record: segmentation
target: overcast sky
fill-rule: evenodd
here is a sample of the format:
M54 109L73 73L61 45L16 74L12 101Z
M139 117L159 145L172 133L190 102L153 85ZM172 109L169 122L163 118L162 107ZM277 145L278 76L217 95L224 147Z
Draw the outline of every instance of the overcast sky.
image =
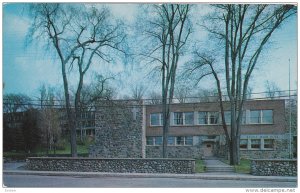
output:
M36 96L37 90L42 83L46 83L52 85L62 86L62 80L60 72L60 64L51 53L50 55L48 50L41 46L43 42L35 43L25 46L25 39L31 19L24 13L22 4L9 4L3 4L3 70L4 94L11 93L24 93L32 96ZM269 46L267 53L260 59L258 67L254 72L250 86L254 89L253 92L260 92L264 91L264 84L266 80L274 81L282 90L288 90L288 61L291 60L291 88L296 90L297 74L297 23L296 16L286 22L279 30L275 32L272 38L272 46ZM159 77L157 80L144 78L146 72L142 72L138 64L132 64L125 66L120 63L115 64L105 64L100 68L106 70L106 73L119 73L122 80L119 86L123 95L127 93L129 87L141 81L149 85L148 92L153 88L158 89ZM117 17L128 20L129 24L133 24L136 17L138 6L129 4L109 5L113 14ZM198 8L199 12L203 13L203 6Z

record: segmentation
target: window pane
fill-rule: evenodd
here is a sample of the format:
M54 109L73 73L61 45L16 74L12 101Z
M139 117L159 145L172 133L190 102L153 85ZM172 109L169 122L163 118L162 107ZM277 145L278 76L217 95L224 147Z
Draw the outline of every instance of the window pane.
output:
M194 113L192 112L186 112L185 115L185 124L188 125L193 125L194 123Z
M252 139L251 142L251 148L254 149L260 149L260 139Z
M246 111L243 111L242 118L242 124L246 124Z
M209 113L205 112L198 112L198 118L199 124L208 124L207 121L207 114Z
M247 139L241 139L240 142L240 148L243 149L247 149L247 145L248 141Z
M174 112L174 125L183 125L183 113L181 112Z
M193 137L191 136L189 136L185 138L185 145L193 145Z
M250 111L250 123L260 123L260 110L252 110L254 111Z
M163 141L162 137L155 137L155 145L162 145L162 141Z
M168 137L168 145L175 145L175 138L173 137Z
M230 111L226 111L224 112L225 120L226 124L231 124L231 112Z
M176 137L176 145L184 145L184 137Z
M146 142L147 145L154 145L153 140L154 137L147 137Z
M264 148L267 149L273 149L274 147L274 140L272 139L264 139Z
M271 123L269 124L273 123L273 111L271 110L263 110L262 113L262 123Z
M160 125L160 121L159 120L160 114L158 113L154 114L151 114L150 117L151 125L154 125L152 126L156 125Z
M210 122L210 124L218 124L219 114L218 112L210 112L210 118L209 116Z

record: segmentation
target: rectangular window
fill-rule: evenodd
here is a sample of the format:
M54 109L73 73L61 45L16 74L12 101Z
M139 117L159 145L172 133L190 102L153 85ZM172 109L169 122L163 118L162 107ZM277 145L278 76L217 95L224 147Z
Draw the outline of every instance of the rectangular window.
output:
M247 149L248 140L246 139L241 139L240 142L240 149Z
M251 149L260 149L260 139L251 139Z
M272 124L273 122L273 110L251 110L250 113L250 123L255 124Z
M260 123L260 110L251 110L250 113L250 123L255 124Z
M262 110L262 123L268 124L272 124L273 122L273 111L271 110Z
M200 125L207 124L219 124L219 112L198 112L198 122Z
M225 121L225 123L229 125L230 123L231 125L231 111L224 111Z
M198 112L198 120L199 124L208 124L207 120L208 122L208 120L207 116L208 118L208 112Z
M274 149L274 140L272 139L264 139L264 149Z
M168 139L168 146L192 146L193 144L193 137L191 136L179 136L173 137L175 136L169 136Z
M154 138L155 142L155 145L162 145L163 139L161 136L156 137Z
M192 136L188 136L186 137L185 138L185 145L192 146L193 144L193 137Z
M194 112L185 112L184 114L185 120L184 118L185 122L184 124L187 125L193 125L194 123Z
M243 111L242 118L242 124L246 124L246 111Z
M176 137L176 145L181 146L185 145L184 144L184 137Z
M175 145L175 137L168 137L168 145Z
M183 112L174 112L174 125L183 125Z
M152 113L154 114L150 114L150 125L153 126L161 126L162 124L161 117L161 113Z
M149 145L154 145L154 137L147 137L146 140L146 144Z
M219 122L219 112L209 112L209 124L218 124Z
M153 137L147 137L146 140L146 144L149 145L153 145L151 146L158 145L162 145L162 141L163 141L161 136L157 136Z

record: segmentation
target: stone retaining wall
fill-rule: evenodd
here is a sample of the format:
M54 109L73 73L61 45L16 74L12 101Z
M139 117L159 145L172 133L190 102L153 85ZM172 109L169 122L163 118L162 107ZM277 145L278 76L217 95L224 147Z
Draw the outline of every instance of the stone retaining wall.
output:
M33 157L26 160L27 164L26 165L27 169L33 170L46 171L66 171L89 172L102 172L125 173L173 173L188 174L195 173L195 159L160 159L120 158L63 158L49 157L43 158Z
M251 173L252 175L263 176L297 176L297 160L287 159L254 159L256 160L251 160Z

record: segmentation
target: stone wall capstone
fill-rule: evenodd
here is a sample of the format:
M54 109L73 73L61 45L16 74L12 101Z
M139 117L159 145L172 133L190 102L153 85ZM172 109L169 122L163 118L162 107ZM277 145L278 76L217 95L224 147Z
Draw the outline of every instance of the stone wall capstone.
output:
M190 174L195 173L195 159L151 159L123 158L75 158L65 157L67 158L47 157L43 158L39 157L33 157L26 160L26 168L30 170L47 171L65 171L88 172L101 172L124 173L167 173Z

